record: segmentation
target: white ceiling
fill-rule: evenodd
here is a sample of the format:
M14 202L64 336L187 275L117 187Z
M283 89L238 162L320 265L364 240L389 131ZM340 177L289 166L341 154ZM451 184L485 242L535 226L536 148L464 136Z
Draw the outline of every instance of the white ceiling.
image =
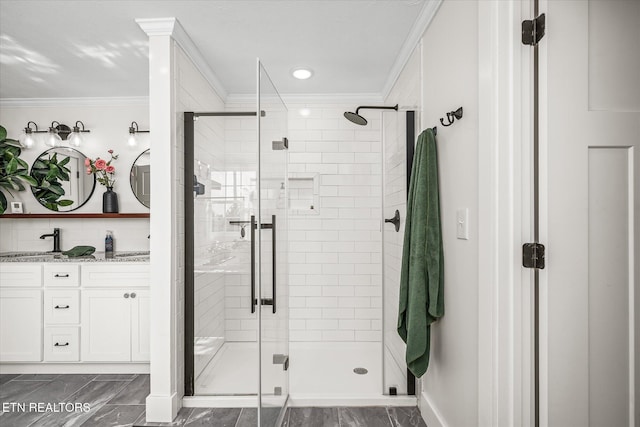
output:
M246 94L255 91L255 58L260 57L279 91L284 94L380 94L404 44L427 0L259 0L249 1L95 0L73 1L51 0L0 0L0 98L116 97L148 95L148 38L135 22L136 18L177 18L227 92L231 94ZM298 66L309 66L315 73L311 79L302 82L291 77L290 70Z

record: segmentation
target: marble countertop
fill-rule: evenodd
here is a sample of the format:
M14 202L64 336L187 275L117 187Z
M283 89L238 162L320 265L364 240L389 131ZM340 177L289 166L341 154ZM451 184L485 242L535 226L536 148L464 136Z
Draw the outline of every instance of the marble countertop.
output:
M94 262L135 262L142 263L149 262L149 251L118 251L114 252L114 257L109 259L105 258L105 252L96 252L90 256L76 257L68 257L60 253L44 252L34 252L22 251L20 252L8 252L0 253L0 262L28 262L32 263L45 262L75 262L79 263Z

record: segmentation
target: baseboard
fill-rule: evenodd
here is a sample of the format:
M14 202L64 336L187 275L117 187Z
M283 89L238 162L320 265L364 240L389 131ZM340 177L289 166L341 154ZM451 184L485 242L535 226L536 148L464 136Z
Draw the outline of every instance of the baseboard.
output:
M443 418L432 402L424 392L421 392L418 400L418 404L422 417L428 427L447 427L447 424L445 423Z
M165 422L170 423L177 415L179 410L182 406L182 401L178 397L177 392L170 395L149 395L146 399L146 422Z
M8 363L6 364L0 364L0 374L149 374L151 366L147 363L122 363L118 364L110 363L15 363Z
M184 396L182 400L182 406L188 408L240 408L257 407L257 396Z

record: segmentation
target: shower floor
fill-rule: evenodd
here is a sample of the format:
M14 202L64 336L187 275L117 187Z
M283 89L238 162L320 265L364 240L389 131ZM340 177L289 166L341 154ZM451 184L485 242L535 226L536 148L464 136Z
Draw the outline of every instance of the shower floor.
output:
M378 342L292 342L290 345L291 363L290 383L292 396L299 398L327 397L336 398L370 397L382 395L382 345ZM354 368L365 368L368 372L362 376L354 372Z
M371 342L322 342L318 343L292 342L290 346L290 392L293 397L365 397L382 395L382 351L381 343ZM195 391L196 396L255 395L258 387L257 342L226 342L196 380ZM282 366L263 363L263 390L268 393L274 386L282 386L285 394L287 386L279 383L283 381ZM272 353L267 343L263 348L263 359L270 362ZM354 368L366 368L367 374L359 375L354 372Z
M210 395L233 395L237 396L250 395L256 395L258 388L258 366L257 362L258 350L257 342L225 342L195 381L195 395L203 396ZM279 386L286 392L286 386L282 369L282 365L272 365L272 354L277 352L268 343L263 345L263 360L269 363L263 363L263 392L268 394L272 393L274 387Z

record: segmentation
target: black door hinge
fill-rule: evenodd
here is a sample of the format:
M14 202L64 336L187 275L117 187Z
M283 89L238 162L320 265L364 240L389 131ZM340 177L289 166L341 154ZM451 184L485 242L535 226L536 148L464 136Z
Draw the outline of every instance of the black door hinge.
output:
M523 266L527 268L541 269L545 269L545 245L538 243L525 243L523 246Z
M532 20L524 20L522 23L522 43L526 45L530 45L535 46L542 39L545 34L545 22L546 20L544 12L536 18Z

